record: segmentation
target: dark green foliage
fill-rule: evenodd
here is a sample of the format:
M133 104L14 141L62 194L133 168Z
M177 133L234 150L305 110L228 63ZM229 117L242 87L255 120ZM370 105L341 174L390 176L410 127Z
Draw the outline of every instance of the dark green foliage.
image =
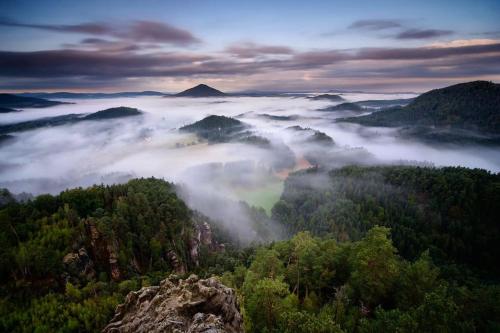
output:
M69 104L61 102L53 101L44 99L32 97L27 97L10 94L0 94L0 107L9 109L16 108L40 108L63 104Z
M396 99L394 100L369 100L354 102L347 102L325 108L318 110L319 111L352 111L359 112L366 111L372 109L386 108L398 106L404 106L408 104L415 99Z
M181 127L181 130L194 132L198 131L219 129L239 127L243 126L242 122L236 119L228 117L222 116L212 115L203 119L192 124Z
M348 118L341 120L372 126L422 126L449 127L487 132L500 135L500 84L484 81L475 81L455 85L440 89L436 89L420 95L407 106L391 108L360 117Z
M320 131L314 131L313 135L308 139L308 141L316 143L325 144L334 144L334 140L331 137L324 133Z
M211 143L230 142L235 142L255 145L261 148L272 150L274 157L272 163L272 167L277 170L281 170L287 168L292 168L295 164L295 156L293 152L287 145L282 142L272 142L262 136L256 135L249 130L250 126L236 119L223 116L211 115L201 120L189 125L184 126L179 129L181 131L194 133L199 137L206 140Z
M500 176L476 169L392 166L388 167L347 167L329 172L313 169L292 175L286 182L282 200L273 208L273 216L296 234L289 240L243 249L236 248L222 231L212 226L213 235L226 243L225 252L215 252L208 246L200 246L199 266L190 260L189 245L195 226L207 221L202 215L192 212L176 194L173 185L154 178L132 180L126 184L67 190L56 196L41 195L25 203L17 203L8 191L1 191L0 223L0 332L98 332L110 320L115 308L129 291L156 284L175 269L167 254L173 250L187 272L195 272L202 276L219 275L224 283L238 290L246 332L293 332L316 333L372 332L496 332L500 327L500 288L498 284L498 223L500 195ZM63 261L68 254L80 253L84 248L95 272L82 272L87 260L69 266ZM112 270L109 251L115 252L119 276Z
M265 148L269 148L271 147L271 143L268 139L261 136L250 134L252 135L245 136L238 140L239 142L258 146L259 147Z
M334 140L329 136L323 132L310 128L306 128L299 126L295 125L297 126L293 126L286 128L289 130L298 131L306 133L311 133L311 135L307 137L306 142L323 144L330 145L330 144L334 144Z
M389 236L390 229L375 226L360 241L339 243L327 238L315 238L306 232L299 233L290 240L276 243L266 248L259 249L248 269L238 266L233 273L226 273L222 279L239 290L242 296L246 332L252 332L458 332L495 332L500 322L499 307L494 300L499 291L498 285L483 285L459 286L446 280L425 252L414 262L405 260L397 254Z
M431 256L440 263L465 265L476 270L482 270L499 278L500 271L496 261L500 254L500 227L497 220L500 215L500 175L495 175L483 170L460 168L431 168L395 166L393 167L347 167L326 173L316 170L295 174L286 181L284 192L281 199L273 209L273 217L283 223L293 233L303 230L309 230L318 235L332 234L338 240L357 240L368 230L375 225L384 225L392 228L393 242L402 256L409 259L416 259L425 249L430 249Z
M364 108L356 103L352 103L346 102L347 103L342 103L338 105L332 106L318 110L319 111L365 111L365 108Z
M152 251L149 242L155 239L162 240L163 251L176 247L180 250L185 250L178 235L183 233L187 236L192 225L190 212L183 202L176 196L173 186L155 178L147 180L133 180L124 185L104 186L95 186L88 189L75 189L66 191L57 196L43 195L25 204L12 203L0 211L0 220L2 224L2 236L9 241L2 243L3 250L11 243L13 260L17 263L17 267L2 267L10 269L10 274L1 276L3 282L7 282L10 276L16 276L25 279L40 279L48 275L60 273L63 269L62 256L80 247L92 248L87 230L92 224L103 237L103 241L113 242L122 255L123 265L119 268L127 275L135 273L128 264L134 258L144 271L150 271L155 264L151 262ZM95 253L93 259L98 264L106 259L100 257L103 253Z
M16 123L0 125L0 134L4 134L9 133L22 131L31 130L44 127L55 126L59 126L74 123L82 119L81 115L75 114L68 114L59 116L43 118Z
M118 107L116 108L112 108L100 111L83 116L79 114L70 114L31 120L23 122L10 124L0 125L0 134L22 131L31 130L44 127L65 125L90 120L102 120L141 115L143 113L134 108L122 107Z
M335 102L345 101L344 100L340 95L326 94L321 94L316 96L308 97L308 98L312 100L325 100Z
M182 131L195 133L200 137L209 141L218 142L224 142L239 138L242 131L248 127L246 124L236 119L223 116L212 115L192 124L181 127L180 130Z
M397 106L403 106L407 105L412 102L415 98L410 98L409 99L405 99L383 100L367 100L363 101L355 102L355 104L363 107L374 108L383 108Z
M15 203L8 192L2 191L3 207L0 212L0 332L66 332L99 331L110 318L116 305L121 302L128 291L139 289L141 285L156 284L174 269L168 255L169 250L175 252L179 262L188 271L198 270L203 277L208 270L208 266L217 261L212 273L220 274L240 263L235 251L228 245L226 257L212 251L205 251L199 267L195 267L189 254L189 247L195 224L207 221L203 216L195 215L176 194L174 186L156 178L131 180L127 184L108 186L94 186L87 189L78 188L65 191L56 196L42 195L26 203ZM74 256L80 255L80 259L69 266L63 260L68 254ZM116 267L112 267L112 253L116 258ZM91 262L91 269L85 268ZM214 238L219 233L214 231Z
M0 189L0 208L4 208L2 207L10 203L14 203L15 201L15 199L13 195L7 189L1 188Z
M140 115L143 113L136 108L122 107L117 107L104 110L93 113L84 117L83 120L92 120L109 119L125 117L132 116Z
M259 116L270 120L282 121L286 121L297 120L298 118L298 116L291 115L289 116L282 116L266 114L259 114Z

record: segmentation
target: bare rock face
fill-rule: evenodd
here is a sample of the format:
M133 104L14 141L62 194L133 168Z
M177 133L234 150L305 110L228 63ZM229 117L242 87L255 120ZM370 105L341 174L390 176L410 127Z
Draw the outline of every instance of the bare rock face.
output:
M210 226L207 222L203 222L202 226L200 228L199 226L200 232L200 236L199 236L201 244L206 245L212 245L213 243L212 236L212 232Z
M68 276L75 276L83 278L90 279L95 278L96 274L93 263L84 247L82 247L76 252L68 253L63 257L63 261L65 269L68 273Z
M174 269L177 275L178 274L182 275L186 273L186 269L185 264L180 261L175 251L171 250L169 251L168 251L166 255Z
M207 247L209 251L214 252L224 252L225 248L224 244L220 244L216 241L209 223L205 222L203 217L195 214L194 219L195 225L193 237L189 241L189 250L190 258L196 267L200 266L199 265L199 261L200 249L202 246Z
M184 280L172 276L162 281L160 286L145 287L135 292L130 292L127 296L124 304L118 306L114 317L108 325L103 329L103 333L149 332L154 333L164 332L213 333L232 333L243 332L243 323L235 293L232 289L223 285L214 278L200 279L195 275L191 275L188 279Z
M93 258L97 258L108 263L109 271L113 280L118 281L121 279L122 275L119 268L118 261L118 245L116 241L112 241L106 240L103 236L98 230L93 220L89 219L85 221L85 225L88 233L90 237L90 248L93 255Z

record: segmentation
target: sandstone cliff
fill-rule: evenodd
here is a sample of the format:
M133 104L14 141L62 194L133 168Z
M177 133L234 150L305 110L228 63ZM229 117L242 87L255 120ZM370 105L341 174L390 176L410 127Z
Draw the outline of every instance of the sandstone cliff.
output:
M159 332L218 333L231 332L229 333L243 332L243 322L234 290L223 285L214 278L199 279L196 275L192 275L184 280L172 276L162 281L159 286L145 287L135 292L130 292L127 296L124 304L118 306L114 317L108 325L103 329L103 333Z
M138 274L145 274L151 262L138 259L135 254L125 263L119 263L119 252L126 244L121 243L117 237L107 237L100 231L92 217L84 220L84 230L80 238L76 239L73 245L73 251L66 254L63 259L65 271L62 277L65 282L78 283L78 279L84 283L97 277L96 271L105 270L113 281L120 281L127 278L131 271ZM221 252L225 250L224 244L218 243L206 218L198 213L193 213L191 224L180 233L179 238L185 233L189 235L184 248L175 247L172 240L165 240L163 245L167 250L162 252L162 256L170 266L174 274L183 275L190 270L199 266L202 246L210 253Z

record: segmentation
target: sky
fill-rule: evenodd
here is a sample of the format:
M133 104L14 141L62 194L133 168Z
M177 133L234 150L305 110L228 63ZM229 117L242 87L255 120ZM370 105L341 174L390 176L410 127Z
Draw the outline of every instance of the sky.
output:
M41 91L109 92L153 90L165 92L177 92L203 82L224 91L327 91L335 89L389 92L419 92L460 82L476 80L500 81L500 0L456 0L410 1L406 0L310 1L244 1L99 0L74 1L60 0L0 0L0 92Z

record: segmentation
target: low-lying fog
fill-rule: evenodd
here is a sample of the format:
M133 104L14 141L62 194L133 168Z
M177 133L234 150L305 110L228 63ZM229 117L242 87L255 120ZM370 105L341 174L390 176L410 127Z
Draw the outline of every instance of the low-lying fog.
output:
M351 163L421 163L439 166L447 165L483 168L496 172L500 171L500 150L474 146L435 146L399 139L391 135L395 130L380 128L368 128L353 124L334 123L332 119L354 115L349 112L325 112L316 110L340 103L296 97L248 97L192 98L137 97L132 98L94 99L70 100L75 103L40 109L27 109L21 112L0 114L0 124L11 123L73 113L90 113L116 106L134 107L143 111L145 115L112 120L88 121L75 124L14 133L16 139L0 144L0 187L5 187L13 192L56 193L69 187L86 186L97 183L123 182L130 178L156 176L185 185L189 192L203 193L240 200L269 209L279 197L283 180L289 171L310 166L303 156L313 151L333 167ZM296 158L296 166L278 169L274 165L280 154L252 144L232 143L209 144L201 142L192 134L177 132L179 127L202 119L209 115L222 115L234 117L254 127L256 133L292 150ZM321 131L332 137L336 146L305 143L300 132L286 128L297 125ZM408 98L413 95L367 94L342 94L347 101ZM287 120L276 120L268 116L294 116ZM194 199L191 204L198 205Z

